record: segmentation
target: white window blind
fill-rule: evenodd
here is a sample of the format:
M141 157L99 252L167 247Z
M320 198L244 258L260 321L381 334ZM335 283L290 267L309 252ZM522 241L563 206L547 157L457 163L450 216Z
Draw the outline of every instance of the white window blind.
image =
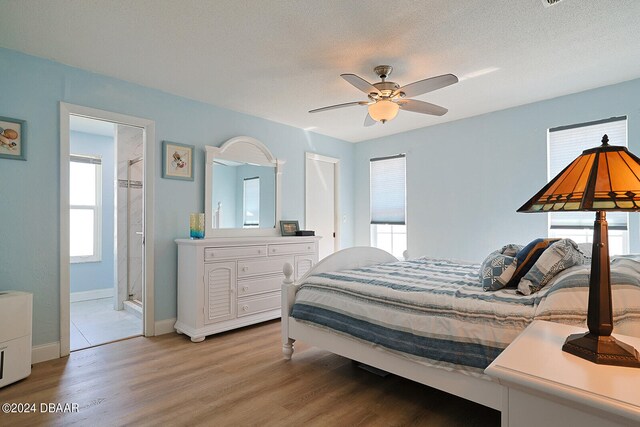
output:
M260 204L260 180L258 176L253 178L248 178L244 179L244 217L243 219L245 227L254 227L259 226Z
M559 173L585 150L601 145L601 140L604 134L608 135L610 145L627 146L627 122L626 117L614 117L609 119L549 129L548 143L549 145L548 180L552 180ZM550 213L550 228L568 229L573 228L592 228L596 215L592 212L561 212L559 213ZM607 212L607 219L610 229L627 230L628 214L624 212Z
M370 176L371 224L396 224L401 225L405 224L406 218L406 175L405 171L406 165L404 153L396 156L371 159L370 164Z

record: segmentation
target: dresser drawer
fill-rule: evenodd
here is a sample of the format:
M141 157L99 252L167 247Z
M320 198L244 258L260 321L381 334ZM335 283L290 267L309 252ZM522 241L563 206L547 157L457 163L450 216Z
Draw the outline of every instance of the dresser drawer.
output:
M283 267L286 262L293 264L293 257L282 257L278 258L271 258L262 260L258 259L246 260L238 260L238 277L243 277L266 274L277 273L282 273Z
M230 258L242 258L266 256L266 245L252 245L250 246L242 246L220 247L213 247L205 248L204 257L205 262Z
M246 296L268 292L276 291L280 289L282 284L283 278L281 274L274 277L246 279L237 282L237 293L238 297Z
M237 311L237 316L239 317L280 308L281 300L280 291L274 292L264 296L252 297L240 299L238 300Z
M302 254L313 253L315 250L315 242L308 242L304 243L299 243L277 244L268 244L268 252L269 256L291 254Z

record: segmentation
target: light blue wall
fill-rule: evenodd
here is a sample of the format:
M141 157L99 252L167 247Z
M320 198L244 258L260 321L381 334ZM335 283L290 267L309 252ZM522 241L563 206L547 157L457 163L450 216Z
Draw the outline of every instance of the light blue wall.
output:
M99 289L114 288L115 284L114 261L114 183L115 165L114 161L115 151L114 138L73 131L70 134L70 152L74 154L97 155L102 158L102 244L101 253L101 262L75 263L70 264L70 289L71 293Z
M640 154L640 79L628 82L408 132L356 144L355 189L368 188L370 158L405 152L407 156L407 196L408 250L412 257L424 255L481 261L490 252L509 242L524 243L547 234L547 216L543 214L522 214L515 211L547 183L547 128L623 115L628 115L628 138L630 151ZM369 244L369 192L356 190L356 245ZM630 243L632 252L640 252L638 214L630 214Z
M28 125L27 161L0 159L0 290L13 289L34 292L34 345L59 341L59 101L155 120L156 126L156 162L147 166L155 168L155 296L156 321L176 317L176 274L177 250L173 239L189 236L189 212L204 212L204 145L220 145L229 138L244 135L259 139L279 158L284 159L282 213L285 218L304 220L304 158L307 151L340 158L343 165L353 164L354 148L353 144L251 116L216 107L5 49L0 50L0 115L26 120ZM194 182L160 178L161 140L175 141L196 145ZM353 245L353 174L349 166L341 169L341 210L348 220L342 226L341 246L346 247ZM214 84L205 80L202 85Z

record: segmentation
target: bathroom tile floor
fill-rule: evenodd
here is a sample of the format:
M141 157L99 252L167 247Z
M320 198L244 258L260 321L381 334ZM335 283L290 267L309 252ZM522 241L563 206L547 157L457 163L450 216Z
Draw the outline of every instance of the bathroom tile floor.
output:
M70 347L71 351L77 350L125 338L142 334L142 320L125 310L117 311L113 309L113 298L102 298L102 299L74 302L70 304Z

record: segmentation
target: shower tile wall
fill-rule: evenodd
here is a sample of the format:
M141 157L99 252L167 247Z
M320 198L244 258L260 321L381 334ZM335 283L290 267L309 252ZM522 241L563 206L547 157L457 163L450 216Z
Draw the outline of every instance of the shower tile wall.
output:
M143 153L143 138L142 129L121 125L117 125L117 174L118 178L117 187L117 242L118 258L117 262L118 280L118 309L123 309L122 302L129 299L142 301L142 258L143 250L142 246L143 218L143 162L137 162L130 166L130 161L142 157Z

